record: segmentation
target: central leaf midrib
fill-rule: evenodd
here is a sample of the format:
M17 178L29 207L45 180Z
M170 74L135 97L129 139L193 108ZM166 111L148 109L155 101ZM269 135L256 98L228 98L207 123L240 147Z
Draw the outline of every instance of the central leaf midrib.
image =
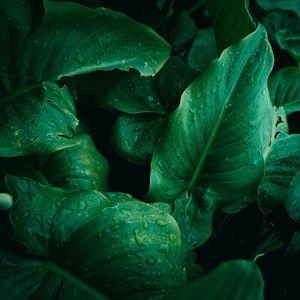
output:
M223 108L214 126L211 134L202 152L202 154L199 161L198 162L192 177L187 186L187 191L190 191L189 192L193 189L197 182L199 177L202 172L204 164L213 143L220 127L221 127L222 122L228 107L228 105L236 88L236 83L231 89L227 97L227 99L224 103ZM241 76L239 76L235 83L239 81L240 77Z

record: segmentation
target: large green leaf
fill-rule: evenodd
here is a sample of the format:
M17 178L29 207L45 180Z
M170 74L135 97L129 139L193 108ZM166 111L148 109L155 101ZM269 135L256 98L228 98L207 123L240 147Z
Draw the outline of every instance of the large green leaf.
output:
M299 167L299 171L293 179L290 184L288 188L287 195L284 200L285 200L285 205L288 213L291 218L292 219L296 222L300 223L300 169Z
M96 215L103 207L108 206L109 202L103 194L93 191L68 192L64 190L41 184L28 178L8 177L7 181L7 185L10 192L17 200L10 212L10 219L14 229L14 238L25 247L28 252L32 254L41 255L45 256L49 254L49 245L51 236L51 228L54 219L65 218L69 215L75 216L72 220L71 226L66 219L63 228L60 228L59 235L65 235L71 227L72 232ZM80 215L80 220L75 218Z
M66 76L71 76L98 70L110 70L116 68L123 70L136 69L143 75L153 75L160 69L169 56L170 47L161 37L148 27L132 20L123 14L104 8L90 9L75 3L50 1L46 0L44 21L37 31L30 36L24 44L18 75L19 82L23 85L33 82L40 82L44 80L56 80Z
M295 135L279 134L274 142L266 160L266 165L265 174L262 181L259 186L258 193L258 203L260 208L265 214L276 213L282 209L284 204L284 200L287 196L287 191L291 182L300 169L300 135L296 134Z
M275 11L267 15L262 21L268 32L272 40L276 41L281 49L287 51L299 64L300 60L300 21L298 17L290 12L286 11L278 10L280 11Z
M109 195L112 203L111 207L104 208L100 215L75 232L69 242L64 245L60 255L63 265L65 262L68 268L78 274L82 274L82 278L96 286L101 286L102 290L112 295L114 299L144 299L155 298L160 299L171 293L176 287L184 282L185 276L181 261L181 244L179 228L175 220L167 213L151 205L140 202L127 195L116 193L117 199L113 200L114 194ZM99 267L105 266L105 272Z
M9 0L2 0L0 3L0 17L1 21L0 36L0 50L1 54L0 59L1 72L0 77L0 96L10 91L11 86L15 79L16 66L22 47L23 42L29 32L31 23L29 0L17 0L13 1Z
M296 67L287 67L276 72L270 77L269 82L269 86L270 96L272 101L275 106L279 107L283 107L287 115L300 110L300 69Z
M2 249L0 250L0 276L1 284L0 289L1 297L12 300L27 299L37 299L50 300L55 298L63 300L70 299L74 299L105 300L106 298L99 292L87 285L72 274L61 268L53 263L45 262L41 260L16 255Z
M185 91L182 96L180 105L176 111L170 115L168 123L154 154L151 167L151 178L149 198L155 201L172 202L183 193L189 194L196 188L202 188L202 198L209 202L213 201L227 211L231 212L240 210L246 197L257 185L261 179L264 171L264 156L270 143L274 128L274 114L267 88L267 79L273 65L273 56L264 28L260 25L256 31L224 51L219 59L210 65L206 72L199 76Z
M243 38L248 35L255 30L255 27L251 17L248 11L245 0L208 0L207 2L216 38L216 42L220 53L225 49L239 40Z
M256 0L259 5L263 8L268 11L276 10L277 9L288 10L294 12L299 18L300 16L300 1L298 0L275 0L277 1L271 0Z
M178 293L174 294L174 299L179 300L184 300L188 299L195 300L203 299L216 300L264 300L264 279L258 267L255 263L243 260L234 260L223 263L208 274L197 279L185 286L179 289Z
M115 151L122 157L127 160L136 163L145 164L150 162L160 134L166 119L158 115L152 114L142 115L144 114L132 115L128 115L124 114L119 116L112 130L111 142Z
M185 281L185 274L181 259L181 244L180 233L177 223L168 213L151 205L141 202L126 194L114 193L103 194L95 191L68 192L64 190L46 186L27 178L8 177L7 184L11 194L17 199L9 214L14 230L14 238L25 247L28 253L45 256L51 260L51 268L68 270L72 279L81 278L89 285L93 286L113 295L115 299L140 299L154 297L163 297L173 292L176 287ZM13 277L7 280L13 282Z
M190 67L200 72L204 72L208 66L213 60L217 58L217 49L216 42L213 31L212 27L207 27L209 28L199 30L196 35L191 48L188 54L187 58L187 62Z
M59 150L66 147L72 146L76 143L75 134L75 130L78 124L78 121L75 116L75 110L72 97L65 87L60 88L54 83L44 82L41 87L34 90L10 99L3 103L0 112L0 125L1 129L0 136L0 156L5 157L11 157L39 153L48 153Z
M91 189L101 191L107 190L108 186L108 176L109 166L107 161L98 151L89 135L82 133L77 138L78 142L75 146L63 149L52 153L46 160L45 164L41 167L41 171L48 181L55 186L70 190L84 190Z

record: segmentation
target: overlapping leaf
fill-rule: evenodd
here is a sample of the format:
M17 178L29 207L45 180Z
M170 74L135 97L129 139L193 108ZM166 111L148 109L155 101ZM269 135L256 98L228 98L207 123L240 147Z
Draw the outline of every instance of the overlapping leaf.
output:
M270 77L269 82L269 86L270 96L273 103L276 107L283 107L287 115L300 110L300 69L296 67L287 67L276 72Z
M208 274L197 279L180 290L174 297L174 299L182 300L189 299L193 300L195 299L226 300L230 299L235 300L250 300L254 299L259 300L264 300L264 280L258 266L252 262L241 260L235 260L223 263Z
M300 22L299 18L295 15L287 11L278 10L271 13L266 16L262 21L267 30L269 34L271 39L278 43L279 47L283 50L287 51L296 61L298 64L300 60L300 48L299 44L300 38Z
M255 188L263 175L264 167L264 153L270 142L274 124L274 114L266 86L267 79L273 65L273 57L264 28L260 25L254 33L224 51L219 60L214 63L187 88L182 96L180 106L170 117L168 125L154 154L151 167L151 182L149 196L152 200L159 201L173 202L179 195L187 191L192 192L193 188L200 186L203 190L203 198L218 203L224 208L228 208L233 204L242 200L251 190ZM253 63L260 60L260 65ZM235 210L241 209L238 204Z
M1 104L0 115L0 125L1 129L0 136L0 156L5 157L12 157L30 154L44 154L59 150L76 144L75 133L78 121L74 113L74 106L72 97L66 88L59 88L55 83L45 82L42 86L19 96L10 99Z
M213 27L219 52L220 53L225 49L237 41L243 38L249 34L254 31L255 27L246 5L246 1L242 0L208 0L207 2L210 16L212 20Z
M13 6L7 1L2 2L0 9L3 16L5 25L1 31L1 41L6 49L11 49L12 58L6 52L3 62L5 69L1 80L3 88L0 103L2 110L1 124L3 137L0 137L1 150L0 156L18 156L26 154L42 153L55 151L74 144L73 138L77 120L70 114L66 116L66 112L57 106L57 100L61 102L62 95L52 95L51 103L47 102L44 95L40 95L41 84L45 81L55 81L65 76L72 76L99 70L110 70L116 68L123 70L136 69L143 75L153 75L160 69L169 56L170 47L161 37L148 27L132 20L123 14L103 8L92 9L73 3L65 2L45 1L45 12L43 21L36 31L26 38L30 28L30 14L29 7L26 2L17 0ZM20 125L20 117L29 124ZM53 114L51 121L48 114ZM35 113L30 115L30 109Z
M8 177L7 184L10 192L17 199L10 213L10 217L14 231L14 238L31 254L40 255L49 259L50 269L64 277L63 282L70 280L76 288L81 288L82 278L86 283L85 288L93 286L109 294L113 295L114 299L127 299L157 297L162 297L171 293L177 286L185 281L185 275L181 260L181 244L179 228L175 221L168 213L151 205L143 203L126 194L114 193L105 194L93 191L68 192L64 190L46 186L27 178ZM10 289L17 279L11 273L4 284L6 289ZM16 276L22 276L22 269L15 268ZM29 288L28 292L34 295L36 291ZM35 276L37 270L33 268L31 276ZM38 281L35 286L39 289L39 284L45 284ZM102 266L109 267L104 273ZM24 286L29 285L24 278ZM51 286L50 293L56 286ZM43 267L37 262L37 267ZM1 267L6 268L4 263ZM68 295L71 291L66 290ZM44 276L44 273L38 275Z
M293 135L281 134L277 136L267 157L265 173L262 181L259 186L258 193L258 202L261 210L266 214L273 212L276 213L283 209L285 199L287 196L287 192L290 184L300 169L300 135L297 134Z

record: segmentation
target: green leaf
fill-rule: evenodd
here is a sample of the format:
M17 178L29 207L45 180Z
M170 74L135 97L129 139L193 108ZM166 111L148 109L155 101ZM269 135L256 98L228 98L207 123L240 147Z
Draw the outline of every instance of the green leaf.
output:
M108 205L108 199L103 195L95 191L68 192L64 190L41 184L29 178L7 177L7 186L10 193L14 195L16 201L10 212L10 219L14 229L14 238L25 247L28 252L32 254L45 256L49 254L49 244L52 237L51 232L54 220L56 221L60 218L65 218L63 229L60 224L59 236L65 236L71 227L73 231L100 211L103 207ZM70 214L73 216L72 223L70 226L67 218ZM76 219L77 214L81 216L80 220Z
M198 74L185 63L177 57L171 57L166 63L162 69L157 74L154 79L155 79L155 89L160 98L160 102L161 102L166 112L169 113L178 107L180 102L180 98L183 92L188 86L196 78Z
M114 149L122 158L135 163L146 164L150 162L160 134L166 119L158 115L152 114L143 114L133 115L122 114L118 118L112 129L111 142Z
M270 96L272 101L275 106L279 107L283 107L287 115L300 110L300 69L296 67L288 67L279 70L272 75L269 80L269 86Z
M0 17L1 21L0 36L0 50L1 54L0 59L1 72L0 79L0 95L8 92L11 88L12 83L15 79L16 66L22 49L23 42L29 32L31 23L29 0L17 0L13 1L9 0L2 0L0 3Z
M183 11L173 19L167 29L166 35L169 42L172 46L172 51L173 49L174 54L177 54L184 50L189 44L193 38L196 33L197 29L197 27L193 20L191 18L187 13Z
M287 11L283 11L279 10L280 11L275 11L267 15L262 21L263 24L266 28L271 39L278 43L279 47L283 50L287 51L296 61L298 64L300 61L300 48L299 44L300 38L300 21L298 17L291 13Z
M181 263L181 247L180 232L176 221L167 213L151 205L140 202L128 195L116 193L117 199L113 200L115 193L110 193L110 201L115 203L110 207L104 208L98 216L75 232L69 241L64 245L60 254L61 263L66 265L66 268L80 274L85 281L89 282L94 286L99 286L115 299L133 299L137 298L144 299L159 297L159 299L171 293L176 287L184 282L185 278L184 270ZM104 273L101 266L105 267Z
M43 24L26 41L22 50L22 59L19 67L18 78L21 85L47 80L54 81L66 76L72 76L99 70L111 70L115 68L127 71L131 68L138 70L144 76L155 74L162 66L169 56L170 47L161 37L148 27L132 20L123 14L104 8L91 9L71 2L58 2L45 0L45 14Z
M287 192L289 185L300 169L300 135L296 134L292 135L283 134L279 134L274 142L266 159L266 164L265 173L262 181L259 186L258 193L258 203L260 208L264 214L268 214L272 212L277 212L283 209L284 200L287 196Z
M104 100L106 104L121 112L133 114L142 113L152 113L165 114L164 109L156 92L154 86L154 82L153 78L145 78L140 76L139 73L133 71L126 74L114 84L108 92Z
M45 262L41 260L24 257L13 254L1 248L0 255L0 278L1 282L0 291L1 295L7 299L15 300L24 299L37 299L50 300L58 297L58 299L72 299L105 300L106 298L94 289L78 279L77 277L62 269L53 263Z
M72 97L65 87L60 88L54 83L44 82L41 87L37 89L7 100L2 106L0 112L0 125L1 129L0 138L0 156L5 157L11 157L29 154L37 154L48 153L59 150L66 147L72 146L76 143L75 134L75 130L78 124L78 121L75 116L75 110Z
M300 17L300 1L298 0L275 0L277 1L271 0L257 0L257 3L263 8L267 11L270 11L278 9L284 10L288 10L296 14L297 14L298 17Z
M207 2L210 16L212 20L213 28L219 53L220 53L225 49L239 40L245 37L255 30L255 26L250 15L244 0L208 0Z
M151 205L138 201L129 195L117 193L110 193L106 195L93 191L67 192L61 189L46 186L27 178L8 177L7 184L10 191L17 199L9 214L13 226L15 239L27 249L27 253L46 256L51 260L50 264L51 270L57 271L67 278L71 278L73 283L78 282L77 277L84 281L88 287L93 286L113 295L114 299L148 298L157 296L161 297L172 293L177 286L185 281L185 273L181 261L181 244L180 233L177 223L168 213ZM67 289L65 293L70 294Z
M46 163L41 167L43 175L46 177L49 182L55 186L70 190L86 190L91 189L101 191L105 191L108 186L108 176L109 166L106 160L98 151L89 135L82 133L77 137L78 144L72 147L67 148L54 152L46 159Z
M289 186L287 191L287 195L284 199L285 206L289 215L293 221L300 223L300 172L298 172L294 178L292 180Z
M172 202L184 192L192 193L195 188L202 188L202 198L208 202L214 202L228 212L236 212L242 208L247 195L256 188L264 173L264 156L271 141L274 129L275 117L267 89L267 79L273 65L273 56L264 28L260 25L256 31L224 51L219 59L210 65L206 72L199 76L183 93L180 106L171 114L166 128L161 136L161 140L156 149L152 160L150 190L148 196L152 201Z
M21 177L28 177L40 182L46 184L48 183L44 176L33 162L36 161L36 157L28 156L21 156L23 157L5 158L0 157L0 187L5 191L7 191L5 180L6 175L9 175Z
M187 62L189 66L199 72L204 72L212 61L218 57L216 42L213 31L212 27L208 28L199 30L196 35L193 42L192 46L188 54L187 58Z
M183 252L187 252L200 246L208 239L212 232L212 224L213 216L215 209L214 203L210 203L209 201L203 200L199 202L199 198L193 194L189 195L183 195L175 200L175 209L172 215L177 222L180 228L181 233L181 237L183 244Z
M258 267L255 263L243 260L234 260L223 263L208 274L199 278L183 287L175 294L174 299L182 300L189 299L194 300L198 299L221 300L264 300L264 279Z
M300 251L300 232L298 231L296 231L293 235L285 252L286 255L293 255Z

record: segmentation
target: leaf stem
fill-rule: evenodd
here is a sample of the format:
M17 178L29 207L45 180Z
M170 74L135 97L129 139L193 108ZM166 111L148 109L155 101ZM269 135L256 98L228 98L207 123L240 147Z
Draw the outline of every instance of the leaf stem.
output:
M49 261L44 263L44 268L49 271L57 274L63 279L71 283L94 298L94 299L105 300L106 298L100 294L97 290L92 287L88 285L76 276L67 271L56 264L52 262Z

